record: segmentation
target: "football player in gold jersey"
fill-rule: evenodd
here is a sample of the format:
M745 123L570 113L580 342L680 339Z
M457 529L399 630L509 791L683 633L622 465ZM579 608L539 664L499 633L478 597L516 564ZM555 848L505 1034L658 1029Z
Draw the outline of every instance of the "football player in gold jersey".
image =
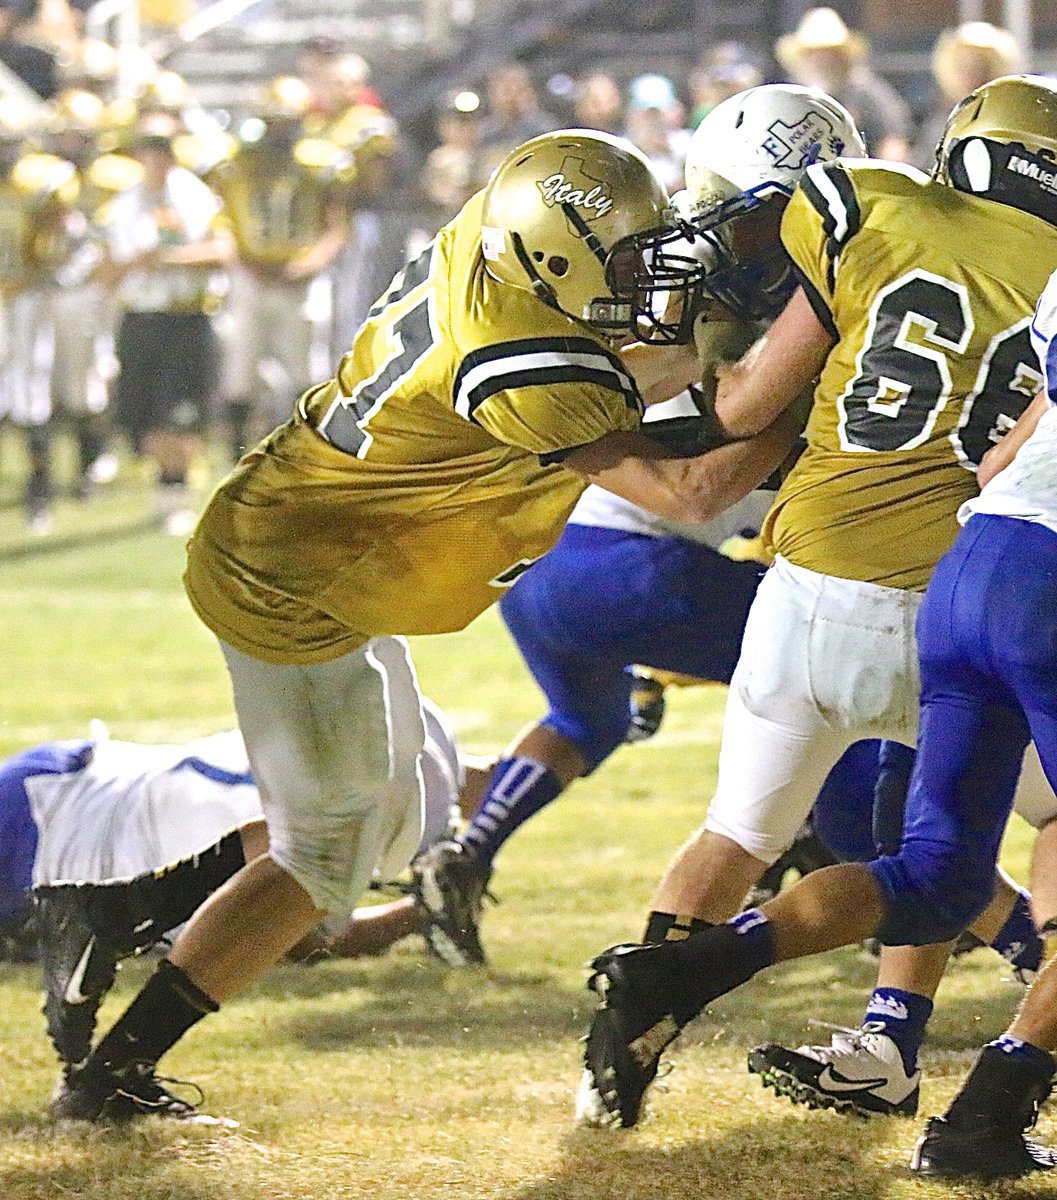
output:
M24 499L28 528L32 534L45 534L51 530L50 398L49 379L53 344L50 302L59 274L69 262L78 246L75 219L79 182L74 164L40 149L39 130L31 128L26 111L11 97L0 102L0 419L9 420L24 436L29 468Z
M933 178L892 163L850 162L812 166L783 217L782 235L802 284L761 343L721 380L716 412L734 435L766 426L806 382L818 377L805 452L784 483L765 530L777 555L754 600L728 699L716 794L702 829L682 850L659 887L650 921L650 945L616 947L596 958L592 987L603 999L588 1039L578 1112L591 1123L634 1125L664 1047L708 1002L771 963L880 932L904 954L918 954L912 918L888 926L872 866L829 869L855 873L856 893L835 903L825 891L827 872L812 874L788 896L730 920L747 889L795 835L825 774L850 742L873 735L915 745L919 683L913 622L930 573L955 536L957 509L976 492L975 466L1030 402L1042 381L1027 332L1036 300L1057 261L1057 204L1052 186L1057 137L1057 85L1040 77L1015 76L988 83L955 109L943 138ZM944 959L944 949L926 954L890 988L885 966L862 1032L801 1057L815 1063L805 1091L818 1102L904 1114L916 1110L919 1076L914 1059ZM787 1056L759 1067L798 1087Z
M161 1112L185 1118L196 1114L163 1090L153 1074L157 1059L206 1013L249 984L330 911L349 911L376 865L384 874L404 866L419 842L421 714L414 688L391 689L385 665L367 644L373 635L457 631L495 601L518 573L556 541L575 498L591 479L674 518L704 520L767 476L785 454L793 433L785 416L760 435L696 458L678 459L638 432L644 398L628 363L650 376L649 357L666 351L647 345L625 360L613 348L641 334L678 345L691 339L701 268L681 227L659 237L670 202L648 163L628 142L600 134L566 130L522 145L377 304L332 378L307 391L291 419L248 454L216 491L190 543L186 585L195 610L219 637L233 682L235 703L270 830L271 852L241 873L198 914L125 1015L65 1082L52 1111L90 1120ZM639 236L650 233L647 259Z
M117 461L105 452L108 402L104 345L112 344L116 314L109 295L97 277L106 239L106 228L114 199L140 182L142 172L135 160L124 154L103 151L100 144L105 132L106 106L94 93L78 88L68 88L54 98L49 123L48 149L75 166L79 185L76 214L78 247L71 260L62 270L61 285L50 292L51 318L54 328L54 348L50 378L50 393L55 417L61 415L68 423L77 441L79 470L74 493L82 499L90 494L94 481L111 477Z
M265 431L285 419L297 397L311 384L311 354L317 326L308 309L312 282L328 268L345 243L347 226L343 192L355 174L350 155L330 139L305 136L304 119L310 99L309 87L294 76L282 76L270 82L253 116L243 123L228 152L204 177L221 198L237 249L236 267L231 276L227 308L232 330L227 342L224 386L235 461ZM276 387L263 388L260 367L267 358L278 365L282 378Z

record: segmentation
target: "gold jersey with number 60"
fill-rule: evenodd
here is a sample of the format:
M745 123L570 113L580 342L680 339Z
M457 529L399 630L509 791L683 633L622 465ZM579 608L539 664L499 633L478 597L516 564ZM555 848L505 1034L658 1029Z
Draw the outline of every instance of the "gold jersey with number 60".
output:
M528 564L554 545L585 481L560 464L567 453L614 431L638 429L642 405L635 384L602 337L521 289L496 281L484 269L481 245L482 197L478 194L401 275L373 309L334 377L303 395L294 417L245 457L214 495L189 546L186 585L195 610L217 635L247 653L275 663L312 663L350 652L373 635L435 633L460 629L491 604Z
M1041 378L1028 334L1036 299L1057 264L1057 227L1011 206L964 193L909 168L891 164L847 161L812 167L786 210L781 233L811 304L836 341L820 377L806 433L807 448L781 488L764 530L769 546L795 564L820 573L911 590L923 590L937 562L955 538L959 504L976 493L975 470L984 452L1007 431L1039 389Z

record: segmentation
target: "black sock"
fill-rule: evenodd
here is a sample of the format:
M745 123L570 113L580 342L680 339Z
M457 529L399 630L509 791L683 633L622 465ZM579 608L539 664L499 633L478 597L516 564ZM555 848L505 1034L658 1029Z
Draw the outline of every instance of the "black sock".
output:
M234 830L207 849L154 872L146 872L124 882L83 886L87 894L87 916L94 932L119 951L126 952L143 949L153 944L169 931L187 920L212 893L246 863L239 831Z
M711 1002L746 982L774 961L773 939L767 919L757 910L748 910L729 923L706 929L682 941L667 944L677 965L677 999L672 1013L682 1025L697 1016Z
M1048 1095L1054 1070L1053 1058L1047 1052L1016 1039L1001 1038L983 1048L967 1080L945 1114L948 1121L957 1125L974 1126L983 1123L1022 1130L1033 1124L1037 1108ZM1002 1042L1010 1042L1009 1049Z
M184 1034L207 1014L218 1010L219 1005L193 983L182 969L163 958L154 974L88 1058L83 1070L88 1074L121 1074L127 1070L145 1065L152 1067Z
M25 431L26 451L29 462L29 472L26 485L26 499L29 503L49 501L52 497L51 470L51 427L45 424L27 427Z
M646 943L657 943L667 941L681 941L705 929L712 927L712 923L687 915L680 915L654 910L649 915L647 926L642 941Z
M75 418L74 427L78 450L78 465L81 475L86 474L105 449L104 419L96 413Z

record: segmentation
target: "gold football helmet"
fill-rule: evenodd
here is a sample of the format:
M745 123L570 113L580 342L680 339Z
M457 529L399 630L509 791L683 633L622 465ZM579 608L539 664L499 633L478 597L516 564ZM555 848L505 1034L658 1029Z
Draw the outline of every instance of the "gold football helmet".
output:
M1015 207L1057 225L1057 82L1037 75L1010 75L988 82L965 98L952 111L939 144L934 178L957 189Z
M86 136L98 134L103 127L106 117L106 106L102 100L93 93L81 88L68 88L59 93L51 103L48 122L49 130L56 133L70 132Z
M566 130L542 135L518 147L501 162L486 187L482 216L482 252L487 273L502 282L534 293L549 305L611 337L637 336L651 341L688 341L692 329L691 297L702 267L695 260L666 252L664 234L671 233L673 245L684 237L682 230L665 226L670 207L666 189L644 156L630 142L607 134L583 130ZM636 239L648 234L647 245Z
M264 118L298 120L302 120L310 109L312 102L312 93L307 83L295 76L286 75L274 78L264 88L261 102L257 109L257 115Z

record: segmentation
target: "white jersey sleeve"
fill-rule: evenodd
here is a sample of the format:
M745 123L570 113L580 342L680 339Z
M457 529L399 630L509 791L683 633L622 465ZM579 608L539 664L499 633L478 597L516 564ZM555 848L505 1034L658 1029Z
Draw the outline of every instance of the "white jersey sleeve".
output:
M1032 342L1040 363L1050 407L1043 415L1035 431L1019 450L1013 462L990 481L980 495L962 505L958 515L963 524L974 512L1013 517L1044 525L1057 533L1057 272L1054 272L1040 298L1031 327Z

